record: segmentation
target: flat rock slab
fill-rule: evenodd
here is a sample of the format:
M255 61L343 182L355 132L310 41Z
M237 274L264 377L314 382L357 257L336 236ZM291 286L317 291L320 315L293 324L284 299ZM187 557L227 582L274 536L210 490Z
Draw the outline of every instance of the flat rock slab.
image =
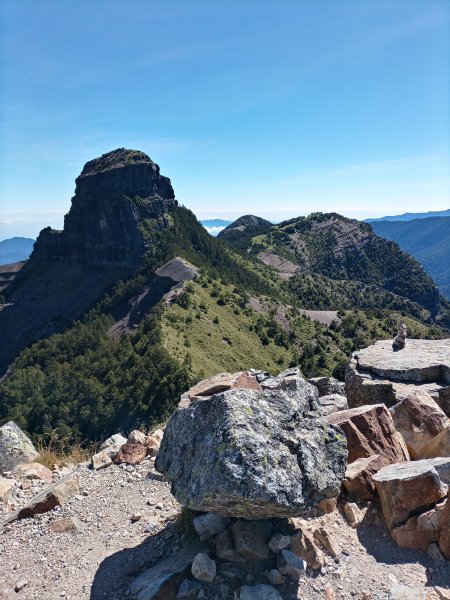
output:
M413 391L425 392L431 395L448 416L450 415L450 339L432 340L408 339L404 349L395 352L392 347L392 340L379 341L372 345L354 353L346 372L346 389L349 406L354 407L367 404L384 403L391 406L407 397Z
M130 589L132 594L136 596L137 600L149 600L167 597L168 591L167 587L173 580L177 575L181 575L192 563L197 554L208 550L199 541L186 546L165 559L161 560L134 580L131 584Z
M355 353L358 359L358 365L360 369L366 369L381 377L409 382L422 383L441 381L450 384L450 339L436 340L407 339L405 349L394 351L392 345L392 340L379 341L372 345Z
M34 515L47 512L58 506L62 506L73 496L79 492L77 477L72 473L53 484L45 488L35 496L26 504L10 515L4 522L5 524L15 520L34 516Z
M236 388L261 390L262 388L257 379L255 374L248 372L238 372L231 374L227 372L223 372L201 381L196 384L183 394L179 406L182 408L188 406L191 401L198 400L203 400L209 398L215 394Z

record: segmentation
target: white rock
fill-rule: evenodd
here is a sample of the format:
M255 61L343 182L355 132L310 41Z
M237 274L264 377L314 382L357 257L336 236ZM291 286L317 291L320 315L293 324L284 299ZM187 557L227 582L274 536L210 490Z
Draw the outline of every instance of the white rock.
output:
M202 581L211 582L213 581L216 575L216 565L214 561L206 554L202 553L198 553L195 557L191 568L191 572L195 579Z
M12 420L0 427L0 472L10 471L20 464L31 462L39 456L31 441L17 425Z

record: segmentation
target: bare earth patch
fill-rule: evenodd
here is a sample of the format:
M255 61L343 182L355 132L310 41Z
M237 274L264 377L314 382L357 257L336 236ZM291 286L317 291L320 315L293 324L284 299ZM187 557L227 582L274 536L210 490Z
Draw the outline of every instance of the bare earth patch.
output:
M76 469L81 492L62 508L57 508L45 514L3 526L0 536L0 589L9 590L13 597L22 600L56 600L62 598L77 600L121 600L133 597L128 587L136 577L160 559L170 555L189 541L185 532L174 524L181 508L171 495L168 486L153 469L151 459L131 469L114 465L99 471L93 471L83 464ZM332 587L336 599L377 600L386 599L388 590L397 582L410 586L428 587L430 600L438 598L431 586L447 587L450 580L450 566L448 562L434 561L425 554L400 548L392 540L383 522L380 508L374 507L368 510L362 524L356 529L350 528L340 510L317 518L332 534L342 552L338 560L328 557L321 573L308 569L298 584L291 582L277 588L284 599L320 600L328 598L327 585ZM213 583L202 583L205 600L233 600L233 590L223 569L219 570ZM79 532L57 532L58 526L52 525L64 517L75 517L82 528ZM255 567L250 565L243 583L268 581ZM16 594L13 588L24 583L24 587Z

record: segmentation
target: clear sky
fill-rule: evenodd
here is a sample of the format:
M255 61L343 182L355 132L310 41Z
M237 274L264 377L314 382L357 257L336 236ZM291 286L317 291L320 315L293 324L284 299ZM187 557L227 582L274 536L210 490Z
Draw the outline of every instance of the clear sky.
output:
M0 6L0 195L1 207L0 239L17 235L35 236L46 224L60 228L74 190L74 180L86 161L120 146L146 151L172 181L178 200L202 218L233 218L249 212L275 221L316 211L335 211L355 218L450 208L450 0L94 0L3 0Z

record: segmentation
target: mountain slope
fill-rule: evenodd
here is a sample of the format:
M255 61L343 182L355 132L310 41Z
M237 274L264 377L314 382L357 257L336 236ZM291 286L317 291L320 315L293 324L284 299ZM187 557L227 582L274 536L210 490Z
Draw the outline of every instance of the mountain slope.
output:
M262 247L266 253L277 251L286 263L294 259L299 240L296 221L279 226L256 222L256 236L251 239L251 252L237 253L223 240L212 238L188 209L177 205L169 179L160 175L159 167L141 152L119 149L86 164L77 182L76 190L63 232L46 229L40 234L31 258L3 290L6 302L0 311L1 344L0 357L3 372L10 367L0 386L0 423L12 419L32 435L54 432L65 439L79 441L104 439L120 426L126 429L158 423L171 413L180 395L194 379L220 371L262 367L275 372L291 365L299 365L306 375L341 374L351 350L394 334L400 322L406 321L412 336L442 337L447 333L432 320L429 308L365 281L334 279L321 273L328 268L328 244L334 237L311 237L308 257L315 260L314 268L302 273L299 261L292 276L283 281L275 270L257 258ZM304 316L303 308L320 308L330 283L340 295L334 303L341 311L330 327ZM361 252L360 233L348 237L347 259ZM396 268L410 276L416 264L400 252ZM433 285L417 276L426 300L433 304ZM380 265L365 253L367 266L379 277ZM308 222L311 230L328 219L318 217ZM367 224L363 234L374 236ZM332 221L339 224L342 217L333 216ZM335 275L343 277L340 265Z
M365 222L372 223L376 222L397 221L408 221L412 220L428 218L437 217L450 217L450 209L442 211L431 211L423 213L405 213L401 215L391 216L386 216L379 218L366 219Z
M0 265L5 265L23 261L28 259L33 249L34 240L30 238L18 237L14 237L0 241Z
M242 250L247 246L249 241L252 237L265 231L272 225L271 222L254 215L245 215L240 217L229 225L218 234L218 238L224 240L236 249Z
M407 221L384 221L371 223L373 230L379 235L387 239L397 242L401 248L409 253L419 261L427 272L439 286L441 293L450 299L450 217L434 217Z
M309 216L290 220L270 227L263 233L249 237L244 230L240 241L222 236L223 240L233 248L241 250L270 266L289 282L289 286L304 303L321 304L320 308L339 309L353 306L368 307L382 306L400 309L402 303L409 312L413 303L420 312L420 306L433 318L448 310L447 300L441 298L435 284L419 263L393 243L375 235L370 225L346 218L335 213L315 213ZM304 308L315 308L310 305Z

